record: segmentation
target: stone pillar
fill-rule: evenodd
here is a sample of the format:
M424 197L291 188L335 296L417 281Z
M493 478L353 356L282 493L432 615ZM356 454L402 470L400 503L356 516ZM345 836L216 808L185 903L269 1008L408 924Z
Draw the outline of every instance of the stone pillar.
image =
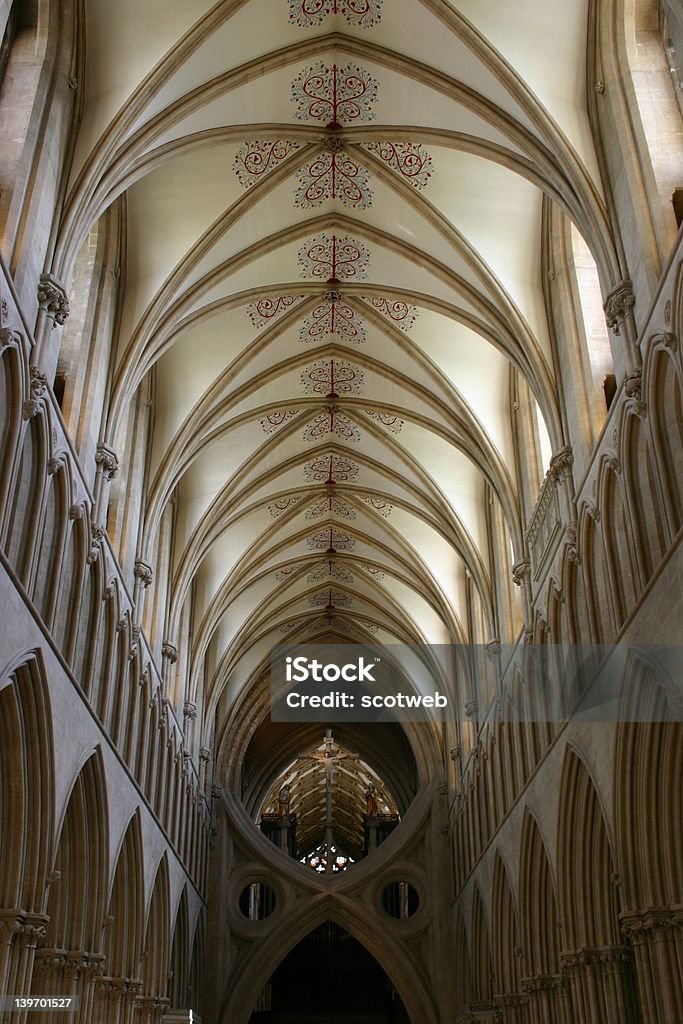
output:
M602 947L586 947L573 953L563 954L562 965L569 978L572 1002L576 1019L591 1024L635 1024L638 1018L636 1013L631 971L632 955L627 946L606 946Z
M633 943L636 980L640 999L643 1024L659 1024L683 1021L683 989L681 985L681 973L683 969L683 905L670 908L653 908L643 911L624 912L621 916L623 934Z
M614 336L623 339L623 344L614 350L614 364L620 378L625 379L640 371L642 361L637 342L637 332L633 314L635 299L633 287L630 280L624 280L615 286L605 300L604 309L608 328Z
M32 995L55 995L72 997L76 1004L76 1012L72 1020L81 1024L89 1024L93 1019L94 984L96 976L100 973L104 959L103 955L92 955L82 950L77 951L61 949L40 948L36 951L31 991ZM53 1019L53 1011L32 1012L30 1024L50 1024Z
M558 974L540 975L522 980L522 987L529 1000L529 1024L573 1024L573 1019L570 1000L568 979L564 975Z
M499 1017L501 1024L528 1024L529 1020L529 1010L528 997L519 993L507 993L509 994L497 995L494 998L497 1008Z
M13 909L0 911L0 994L5 995L15 995L24 996L30 994L34 962L37 944L45 937L48 918L43 915L29 913ZM25 1011L10 1011L5 1019L14 1023L25 1020Z
M169 999L157 996L138 996L135 1001L134 1014L134 1024L161 1024L164 1015L169 1006Z
M142 981L119 977L102 976L96 980L93 1019L98 1024L133 1024L134 1005L142 986Z

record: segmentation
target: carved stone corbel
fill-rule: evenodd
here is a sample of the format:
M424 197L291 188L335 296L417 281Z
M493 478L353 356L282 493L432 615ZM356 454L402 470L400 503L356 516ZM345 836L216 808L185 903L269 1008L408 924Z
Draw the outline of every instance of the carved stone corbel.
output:
M644 416L646 411L646 405L642 398L642 374L640 369L635 369L624 377L624 391L629 409L636 415L640 417Z
M63 326L68 318L69 314L69 303L65 288L56 278L49 274L42 274L38 288L38 298L39 308L52 322L52 327Z
M178 651L176 646L168 640L162 642L161 652L163 658L167 660L170 665L175 664L178 660Z
M153 568L141 560L136 560L134 564L134 577L135 579L143 589L147 589L151 584L153 580Z
M29 397L24 403L23 410L24 418L29 419L37 414L42 404L41 399L43 399L47 390L47 377L45 373L36 367L30 367Z
M609 294L604 304L604 310L608 328L618 337L625 321L632 312L635 302L635 297L631 280L623 280Z
M106 479L110 481L114 478L119 468L119 462L116 454L110 447L103 443L99 443L96 450L95 461L98 468Z

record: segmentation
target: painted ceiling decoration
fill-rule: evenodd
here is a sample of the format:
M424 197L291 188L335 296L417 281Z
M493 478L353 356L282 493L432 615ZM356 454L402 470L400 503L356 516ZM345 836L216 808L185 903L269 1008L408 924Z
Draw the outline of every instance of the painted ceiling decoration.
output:
M337 551L348 551L354 548L356 543L356 539L332 527L330 527L313 535L307 539L307 546L313 550L323 550L328 554L332 555L337 553Z
M371 28L381 21L383 0L288 0L289 6L289 18L290 22L304 28L314 27L322 24L329 15L342 15L350 26L364 29Z
M376 512L385 517L390 516L393 510L393 506L389 503L378 497L370 495L364 495L362 500Z
M314 308L310 316L305 318L299 334L300 340L305 343L322 340L332 335L336 335L354 344L360 344L366 342L366 328L364 322L351 305L342 298L341 292L334 290L326 292L321 303Z
M273 518L277 518L302 501L302 495L290 496L276 500L268 505L268 511Z
M235 172L240 183L246 189L253 187L261 178L276 167L291 153L300 148L299 143L289 140L252 140L244 143L236 153L233 164Z
M332 359L326 360L321 360L307 366L301 375L301 381L306 394L324 395L326 399L336 399L342 396L360 393L364 378L364 373L358 366L345 360Z
M355 578L351 572L339 565L334 560L329 559L315 570L307 575L307 582L317 582L325 578L333 578L341 582L353 583Z
M351 596L341 591L330 588L313 595L309 599L309 606L314 607L323 607L329 610L337 608L348 608L352 606L353 600Z
M341 138L333 137L324 144L322 152L296 172L297 188L294 201L296 206L302 209L311 209L331 200L339 200L345 207L362 211L372 205L373 192L370 186L370 174L364 166L346 151Z
M298 415L299 410L295 409L289 409L285 410L278 410L268 414L259 421L262 428L267 434L271 434L275 432L281 427Z
M272 320L285 312L297 302L303 299L304 295L283 295L273 299L267 297L263 298L254 303L250 303L247 307L248 314L255 328L260 329L264 327Z
M426 187L433 172L433 160L429 152L420 143L382 141L365 144L368 151L376 155L393 170L415 188L420 190Z
M302 70L292 84L292 99L296 109L295 115L298 120L308 120L325 123L326 128L333 131L356 122L367 122L375 118L374 108L378 97L379 83L368 71L357 65L349 63L345 68L320 62Z
M310 482L321 482L329 486L333 486L338 483L346 483L355 479L359 472L359 466L345 456L332 453L328 455L322 455L308 462L304 467L304 475L306 480Z
M405 331L409 331L416 321L418 314L417 307L396 298L388 299L381 296L364 296L364 300L369 303L395 325Z
M301 278L324 280L331 284L337 284L341 282L355 282L367 279L370 262L370 253L362 243L352 237L321 234L314 237L298 250L298 260Z
M348 416L332 407L325 412L318 415L305 429L302 436L305 441L319 441L329 436L333 435L349 443L358 443L361 439L361 432Z
M307 509L305 513L305 518L310 519L319 518L324 515L337 515L343 518L351 520L357 517L356 511L351 507L347 501L335 494L329 494L316 502Z
M372 419L386 428L386 430L393 434L399 434L404 426L404 420L392 413L380 410L366 410L366 414Z

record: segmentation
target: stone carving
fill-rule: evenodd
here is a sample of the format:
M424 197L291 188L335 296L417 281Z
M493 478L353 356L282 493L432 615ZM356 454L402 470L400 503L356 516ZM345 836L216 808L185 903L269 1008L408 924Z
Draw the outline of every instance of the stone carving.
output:
M615 287L608 296L604 304L607 326L616 336L620 335L621 328L627 318L631 313L635 302L635 298L631 281L625 280Z
M642 417L645 413L646 409L645 403L642 399L642 374L640 369L630 372L624 379L624 390L628 403L630 409L637 415Z
M36 367L30 367L29 397L24 403L23 409L25 418L28 419L36 415L41 407L42 401L47 391L47 377L45 373Z
M134 564L134 578L139 582L143 589L147 589L151 584L153 580L153 568L141 560L136 560Z
M64 326L69 315L69 302L63 285L55 278L48 274L42 274L38 288L38 297L39 307L53 321L52 326Z
M178 660L178 651L175 645L168 641L164 641L161 648L162 656L171 664L175 664Z
M105 478L112 481L118 471L119 467L119 463L116 453L104 443L100 443L97 447L95 457L95 462Z

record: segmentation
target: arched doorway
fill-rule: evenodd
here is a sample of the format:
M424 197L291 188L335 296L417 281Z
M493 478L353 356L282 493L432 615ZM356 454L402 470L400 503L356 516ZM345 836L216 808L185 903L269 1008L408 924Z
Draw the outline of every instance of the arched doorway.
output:
M251 1017L250 1024L357 1024L409 1024L409 1018L400 997L383 969L366 948L346 930L334 922L328 920L310 932L282 961L266 986Z

